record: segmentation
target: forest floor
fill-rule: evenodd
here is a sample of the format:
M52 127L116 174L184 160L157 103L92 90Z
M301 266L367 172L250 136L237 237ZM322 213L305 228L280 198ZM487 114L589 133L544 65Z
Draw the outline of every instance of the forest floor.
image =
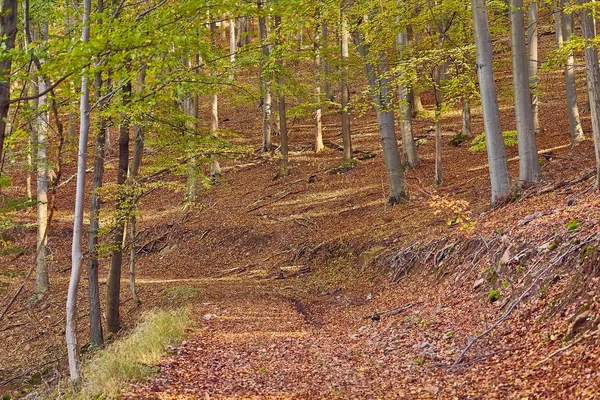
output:
M312 150L313 128L309 120L290 122L291 176L274 180L279 161L276 156L256 153L242 158L221 161L225 171L217 185L203 193L196 208L184 210L180 191L163 188L142 199L140 222L141 235L137 284L142 305L134 306L123 271L122 308L124 332L133 327L141 312L155 308L190 307L198 322L193 333L159 364L160 371L151 381L124 388L126 399L251 398L600 398L600 364L597 334L586 333L573 323L583 311L598 315L598 271L550 270L548 284L526 293L510 315L488 335L479 339L456 367L452 365L473 337L495 324L521 295L537 271L532 265L513 265L503 271L494 257L478 263L469 261L417 263L399 283L389 283L393 257L414 243L463 242L480 238L483 244L504 249L512 240L519 250L539 239L541 245L550 233L574 243L580 239L566 225L576 220L582 235L597 234L600 207L590 179L572 182L595 165L591 140L570 150L567 123L565 112L559 72L545 74L540 119L545 130L538 137L538 148L552 154L543 158L544 182L526 190L519 199L493 210L489 208L489 181L485 153L470 153L467 144L455 148L448 143L460 125L460 115L450 115L444 122L444 184L433 186L434 142L431 119L424 117L415 122L416 136L428 138L418 149L423 165L407 174L410 201L397 207L386 207L387 183L374 114L355 117L352 122L353 142L359 162L345 173L332 173L341 163L339 124L335 115L325 117L327 150L317 155ZM22 395L33 388L46 387L53 390L65 379L64 309L70 262L71 214L74 185L72 181L61 190L48 246L52 249L51 292L33 307L27 303L32 285L30 281L0 325L0 392ZM222 128L238 133L235 144L257 146L259 128L258 109L226 106L221 109ZM0 304L8 303L31 266L32 253L0 258ZM24 224L12 234L14 243L23 248L34 248L33 214L24 211L19 217ZM438 194L454 204L459 200L467 202L458 214L473 218L473 231L448 222L457 215L435 201ZM80 337L87 342L87 283L84 276L80 292ZM505 131L513 128L514 112L508 104L501 111ZM481 110L473 109L473 132L482 132ZM499 74L500 92L510 89L510 76ZM511 176L517 176L518 161L509 161ZM588 114L583 116L587 137L591 134ZM499 292L499 302L488 301L493 289ZM566 345L571 347L547 359L550 354ZM107 181L114 179L114 168L107 170ZM516 148L507 149L509 159L516 156ZM431 104L431 97L425 92L424 104ZM182 182L182 177L170 176L169 181ZM100 276L107 276L104 261ZM577 335L570 343L567 334Z

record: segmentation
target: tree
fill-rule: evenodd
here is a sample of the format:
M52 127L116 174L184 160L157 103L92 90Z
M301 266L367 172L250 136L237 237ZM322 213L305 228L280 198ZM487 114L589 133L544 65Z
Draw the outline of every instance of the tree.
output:
M585 140L580 118L577 102L576 81L574 59L573 51L569 49L566 60L564 73L566 90L566 100L572 147L576 146ZM562 40L570 40L572 34L573 22L573 18L571 14L565 13L561 10L557 13L558 27L562 33L558 38L558 43L559 47L563 46ZM563 8L568 5L568 0L561 0Z
M412 124L411 97L411 91L408 83L404 82L402 76L400 76L400 81L398 85L399 110L400 118L400 127L402 135L402 143L406 164L412 168L416 168L420 163L414 142ZM408 35L406 30L402 30L398 33L396 41L399 52L402 53L403 49L408 45Z
M347 161L353 158L353 154L351 138L350 126L349 109L348 111L349 103L348 72L349 42L349 37L347 17L344 14L343 9L340 13L340 26L341 24L340 33L341 38L340 45L340 51L341 55L340 64L340 68L341 72L340 77L341 101L341 124L343 144L343 159Z
M315 101L316 105L315 114L315 121L316 125L315 134L315 152L320 152L324 149L322 123L322 106L321 83L321 52L323 39L321 41L321 27L317 26L315 30L314 50L315 54ZM320 18L320 14L317 10L317 22Z
M266 68L270 52L267 40L268 35L267 31L266 18L263 14L266 1L264 0L257 0L257 6L259 14L258 20L259 22L259 32L262 55L260 66L260 80L262 108L262 151L265 152L271 151L271 91L271 87L270 80L268 76L268 72Z
M81 245L83 230L83 219L87 152L87 146L89 131L89 91L87 78L85 69L82 74L81 83L79 144L77 168L77 184L76 189L72 252L72 263L66 307L66 327L65 331L68 354L70 377L73 384L77 383L80 377L77 338L77 294L80 278L81 265L83 257ZM83 25L81 42L86 43L90 41L90 24L91 0L83 0Z
M597 172L596 177L596 187L600 187L600 68L598 60L598 54L593 42L596 36L595 22L590 10L585 6L591 2L588 0L580 0L580 4L583 6L581 10L581 19L583 34L585 41L585 56L587 75L587 80L588 96L590 104L590 109L594 142Z
M492 187L491 198L492 204L498 203L507 197L510 189L510 185L508 169L500 123L498 103L494 78L493 55L485 0L471 0L477 51L477 68L484 122L490 178Z
M531 0L529 4L528 15L528 33L529 73L531 96L532 112L534 125L534 129L536 134L540 132L539 112L539 103L537 90L538 80L538 27L539 23L538 18L538 7L537 0Z
M531 92L529 84L529 68L527 58L524 19L524 11L523 0L511 0L511 38L513 73L514 96L518 139L519 161L519 182L523 184L536 183L540 178L540 168L538 158L533 114L531 100Z
M10 105L11 75L12 57L9 51L15 48L15 40L17 32L17 0L2 0L0 12L0 38L4 50L7 54L0 59L0 176L1 174L1 165L3 165L4 155L4 144L6 136L7 120Z

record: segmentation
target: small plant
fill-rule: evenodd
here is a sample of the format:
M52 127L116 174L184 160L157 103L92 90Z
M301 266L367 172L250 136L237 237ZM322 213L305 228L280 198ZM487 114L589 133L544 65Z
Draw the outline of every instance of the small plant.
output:
M491 303L493 303L499 300L501 296L501 294L499 290L498 289L494 289L490 291L488 295L488 301Z
M433 195L429 203L430 207L434 208L434 214L437 215L443 213L451 215L447 221L447 225L451 227L458 227L462 231L472 231L475 227L475 223L472 218L468 202L463 200L457 200L447 197L442 197L438 195Z
M331 169L331 173L337 175L345 173L355 168L358 163L359 162L355 159L351 159L344 162L339 166Z
M412 362L415 366L416 365L420 366L424 364L424 359L422 358L417 358L412 361Z
M487 151L487 147L485 137L485 133L481 133L483 134L478 135L471 141L471 145L469 149L472 152L480 152ZM506 131L501 133L504 139L504 145L507 147L513 147L518 144L517 139L517 131Z
M460 132L455 135L454 135L450 141L450 144L455 147L458 147L468 141L469 137L465 135L461 132Z
M579 221L574 219L572 220L566 224L566 229L570 232L572 232L578 229L579 225Z

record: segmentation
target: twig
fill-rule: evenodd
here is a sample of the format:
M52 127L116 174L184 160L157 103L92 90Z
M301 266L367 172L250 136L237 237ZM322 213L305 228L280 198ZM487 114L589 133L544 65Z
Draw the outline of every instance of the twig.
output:
M569 344L556 350L542 360L533 365L535 366L533 367L537 367L546 362L558 354L563 352L574 346L576 344L582 341L591 337L595 336L600 333L600 329L596 330L585 334L578 338L579 339L574 340Z
M246 211L248 212L248 213L273 204L291 195L298 194L303 192L306 190L301 190L297 191L291 192L286 192L282 195L271 202L256 206Z
M363 317L363 319L374 319L382 317L387 317L399 314L400 313L415 306L416 305L423 303L421 302L417 303L410 303L394 309L381 312L376 312L370 315Z

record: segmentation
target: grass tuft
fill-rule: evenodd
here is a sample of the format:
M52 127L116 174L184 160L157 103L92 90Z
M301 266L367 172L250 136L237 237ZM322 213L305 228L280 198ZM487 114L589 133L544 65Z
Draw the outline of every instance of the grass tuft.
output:
M121 396L121 391L127 382L144 381L157 370L153 365L158 362L169 346L179 344L183 338L186 330L192 326L193 322L189 310L166 311L160 310L145 313L135 330L123 338L115 342L97 353L84 368L83 381L79 398L117 398Z

